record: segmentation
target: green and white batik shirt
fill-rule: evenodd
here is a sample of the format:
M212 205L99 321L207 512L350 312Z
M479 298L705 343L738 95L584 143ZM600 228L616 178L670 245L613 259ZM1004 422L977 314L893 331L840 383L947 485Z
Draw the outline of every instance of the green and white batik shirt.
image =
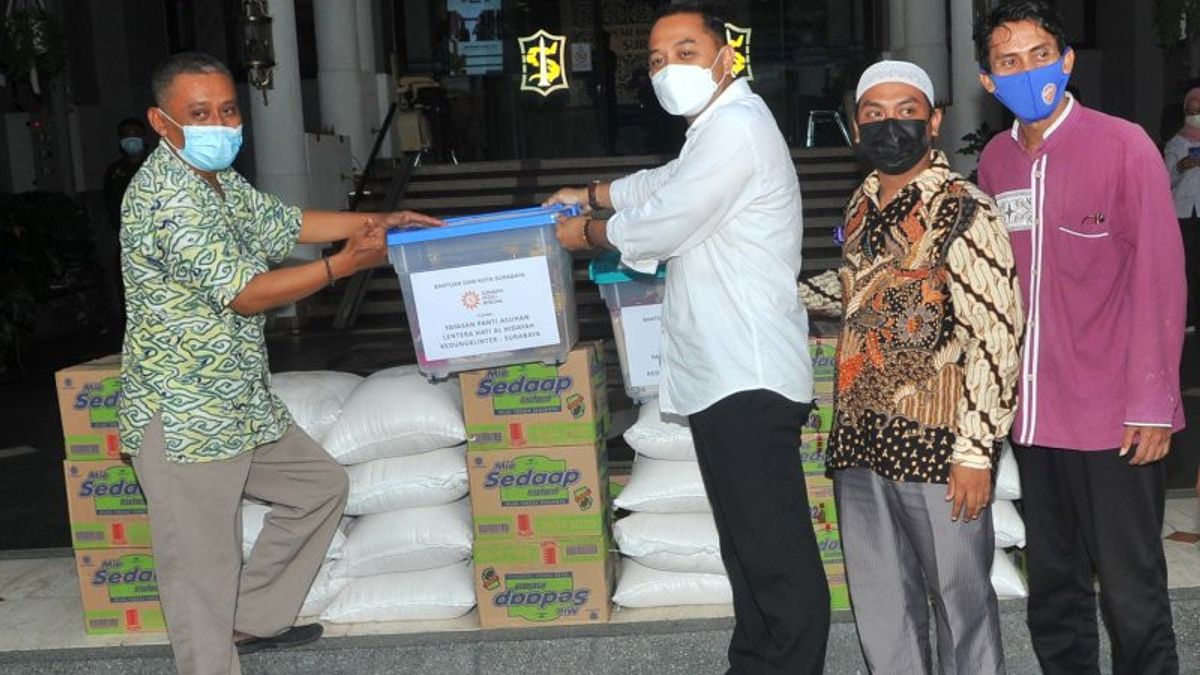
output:
M232 168L216 173L224 198L161 142L132 180L123 199L120 240L127 320L122 362L122 399L118 410L122 450L132 455L139 451L146 425L161 412L168 460L189 463L229 459L263 444L278 440L292 422L286 407L272 392L263 332L264 316L240 316L229 305L254 277L285 258L297 242L303 212L255 189Z

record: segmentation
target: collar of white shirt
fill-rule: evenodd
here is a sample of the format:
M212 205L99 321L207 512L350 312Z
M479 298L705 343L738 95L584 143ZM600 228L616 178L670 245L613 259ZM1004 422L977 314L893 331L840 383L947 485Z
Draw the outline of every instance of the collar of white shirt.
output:
M753 95L748 83L743 77L733 81L728 88L717 97L694 121L689 127L686 133L689 136L711 118L715 110L745 97Z

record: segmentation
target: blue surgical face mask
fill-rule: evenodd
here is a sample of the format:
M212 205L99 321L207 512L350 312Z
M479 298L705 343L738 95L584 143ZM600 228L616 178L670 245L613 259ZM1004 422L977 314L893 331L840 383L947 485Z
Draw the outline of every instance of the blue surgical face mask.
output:
M242 144L242 126L232 127L221 125L180 125L160 109L162 116L181 129L184 136L184 148L174 148L182 159L199 170L211 172L224 170L232 164Z
M1050 64L1024 72L1008 75L989 75L995 87L994 95L1023 123L1028 124L1045 119L1051 115L1062 100L1070 74L1063 70L1066 56L1070 51L1069 47L1058 60Z
M140 137L124 137L119 140L120 147L125 154L129 156L136 156L141 154L144 149L144 140Z

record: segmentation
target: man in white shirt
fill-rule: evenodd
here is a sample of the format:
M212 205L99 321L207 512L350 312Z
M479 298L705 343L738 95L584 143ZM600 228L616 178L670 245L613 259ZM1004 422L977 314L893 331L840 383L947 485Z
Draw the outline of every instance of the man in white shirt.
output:
M562 220L557 237L568 249L616 248L627 266L651 273L660 261L667 261L659 403L664 412L688 416L720 539L722 555L733 589L736 624L728 655L733 673L822 673L829 625L829 592L815 541L797 448L801 425L812 405L812 376L807 344L807 314L796 295L802 240L801 195L790 151L766 105L743 80L732 79L733 52L724 38L724 23L696 5L669 6L655 23L650 36L649 70L658 100L668 112L688 119L687 139L678 158L661 167L584 188L563 188L548 201L616 210L607 223L584 216Z

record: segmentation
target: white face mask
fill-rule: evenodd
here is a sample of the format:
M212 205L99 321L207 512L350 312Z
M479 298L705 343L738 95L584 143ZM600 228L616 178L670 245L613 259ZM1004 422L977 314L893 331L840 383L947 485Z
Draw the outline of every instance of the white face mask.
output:
M711 74L712 65L708 68L694 65L670 64L665 66L650 79L657 98L664 110L673 115L694 116L703 111L713 97L720 83L713 81ZM719 50L713 65L718 64L724 49ZM726 77L723 73L721 83Z
M1200 113L1195 115L1187 115L1185 118L1185 124L1190 127L1195 128L1200 128Z

